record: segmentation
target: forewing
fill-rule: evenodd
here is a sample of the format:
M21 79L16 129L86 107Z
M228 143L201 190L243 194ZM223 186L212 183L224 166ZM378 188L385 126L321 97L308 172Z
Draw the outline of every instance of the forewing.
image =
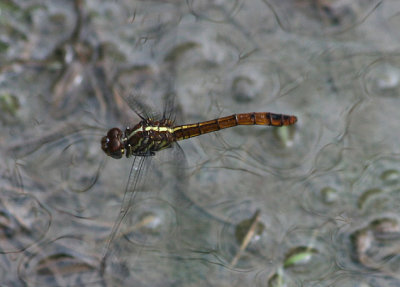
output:
M139 93L132 93L128 96L123 98L128 105L142 120L159 118L159 116L155 111L155 109L150 107L150 106L145 103L145 96Z

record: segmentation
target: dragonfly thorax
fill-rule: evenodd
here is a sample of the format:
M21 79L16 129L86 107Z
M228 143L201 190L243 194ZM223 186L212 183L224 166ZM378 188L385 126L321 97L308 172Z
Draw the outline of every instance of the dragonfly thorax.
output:
M117 128L110 129L105 137L103 137L101 143L102 149L107 155L117 159L121 158L125 153L126 157L135 156L149 156L153 155L158 151L170 147L175 140L173 125L172 121L168 120L155 121L147 119L140 122L132 128L126 128L124 132Z
M127 128L125 131L125 135L124 142L125 140L126 157L135 156L147 156L154 155L158 151L170 147L175 140L173 133L173 123L169 120L154 121L150 119L148 119L140 122L132 128Z

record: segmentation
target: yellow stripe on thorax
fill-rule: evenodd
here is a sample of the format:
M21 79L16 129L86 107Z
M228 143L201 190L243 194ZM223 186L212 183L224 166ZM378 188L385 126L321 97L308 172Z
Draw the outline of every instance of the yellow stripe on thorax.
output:
M168 132L172 133L174 130L173 128L165 127L152 126L148 126L143 130L148 131L155 131L164 132Z
M174 131L174 129L173 128L165 127L152 126L148 126L144 128L143 127L143 126L131 132L127 138L127 140L128 140L137 133L139 132L150 131L166 132L173 133Z

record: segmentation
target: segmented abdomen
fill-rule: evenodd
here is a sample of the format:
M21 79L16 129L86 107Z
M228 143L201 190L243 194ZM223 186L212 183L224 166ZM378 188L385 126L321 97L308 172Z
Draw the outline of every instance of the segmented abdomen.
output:
M257 113L249 113L237 114L208 121L193 124L176 126L173 129L173 134L176 141L198 136L203 134L212 132L227 128L233 127L239 125L257 125L280 126L286 126L291 125L297 122L297 117L292 115L277 114L266 112L261 112Z

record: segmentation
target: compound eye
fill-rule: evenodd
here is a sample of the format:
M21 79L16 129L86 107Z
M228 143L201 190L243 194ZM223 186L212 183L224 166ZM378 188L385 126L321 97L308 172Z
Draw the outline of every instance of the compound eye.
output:
M120 150L121 143L120 143L119 139L112 139L109 143L109 145L108 143L110 153L114 153L119 150Z
M107 136L110 139L117 138L119 139L122 135L122 131L119 129L117 128L113 128L108 131Z
M121 144L119 140L120 139L112 139L108 144L108 154L112 157L117 159L122 157L122 151Z
M118 139L114 139L110 141L109 144L109 148L110 152L114 152L120 149L120 141Z
M101 141L101 146L103 151L108 155L114 158L121 158L123 154L123 147L121 142L122 132L122 131L117 128L113 128L108 131L107 136L103 137Z

